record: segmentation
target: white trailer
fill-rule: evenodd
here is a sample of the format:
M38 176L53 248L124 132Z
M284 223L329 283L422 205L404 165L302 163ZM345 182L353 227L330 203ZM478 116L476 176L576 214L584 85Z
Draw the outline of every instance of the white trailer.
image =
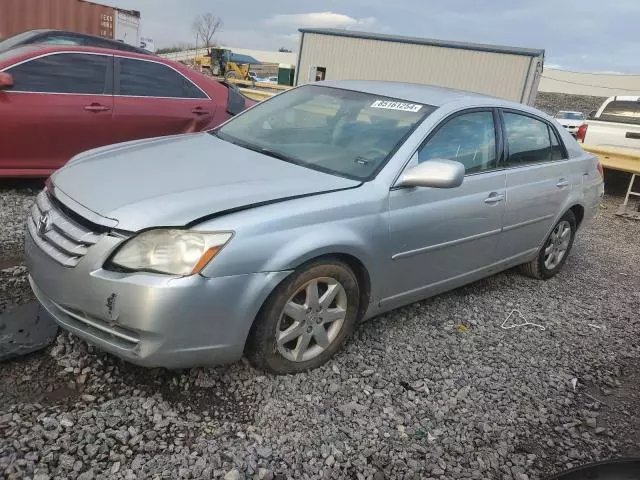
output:
M535 99L544 64L544 50L396 36L355 31L332 29L300 28L301 35L295 79L295 85L321 80L351 79L399 81L434 85L471 91L532 105Z
M140 48L140 16L133 15L129 12L117 9L116 12L114 26L114 39Z

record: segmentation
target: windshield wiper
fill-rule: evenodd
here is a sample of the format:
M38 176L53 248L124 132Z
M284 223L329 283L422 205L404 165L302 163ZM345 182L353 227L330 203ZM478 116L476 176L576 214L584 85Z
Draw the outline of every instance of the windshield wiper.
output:
M254 150L266 155L282 160L296 164L300 163L296 160L280 152L266 148L262 147L258 147Z
M297 160L277 151L241 140L228 134L223 133L217 130L210 132L215 136L221 139L250 150L270 156L277 159L278 159L299 165L301 164Z

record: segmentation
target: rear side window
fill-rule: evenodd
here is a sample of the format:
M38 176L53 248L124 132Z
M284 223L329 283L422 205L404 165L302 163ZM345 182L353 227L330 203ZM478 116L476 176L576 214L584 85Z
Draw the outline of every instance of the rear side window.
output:
M509 151L508 166L517 166L542 162L547 162L551 160L552 149L548 125L543 122L528 116L508 112L504 112L505 135Z
M63 93L91 94L95 95L110 94L107 90L107 70L113 57L105 55L89 55L82 53L64 53L35 59L8 69L7 72L12 75L14 84L13 91L20 92Z
M119 95L127 96L148 97L191 98L207 98L205 94L190 81L178 72L163 64L154 62L123 58L120 58L120 84Z
M599 118L599 120L623 123L640 124L640 102L626 101L611 101L605 108Z

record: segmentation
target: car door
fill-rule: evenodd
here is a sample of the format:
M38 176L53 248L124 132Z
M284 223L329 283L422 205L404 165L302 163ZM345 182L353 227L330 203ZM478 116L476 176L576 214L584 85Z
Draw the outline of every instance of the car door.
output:
M505 219L503 232L501 236L499 250L502 256L509 257L531 253L540 247L568 199L572 188L580 188L581 178L572 173L567 153L553 125L538 117L519 111L503 110L502 115L506 148L508 152L506 163L506 178L507 186Z
M390 192L389 205L391 268L387 302L400 304L437 292L456 282L462 285L472 272L477 272L497 261L496 248L504 216L505 172L499 166L502 153L501 131L496 128L497 112L492 109L475 109L461 112L446 120L427 138L407 167L434 159L458 160L465 165L466 174L461 187L449 189L427 188L395 188Z
M25 175L45 175L58 168L75 155L83 151L112 143L111 131L113 104L112 88L113 82L113 56L82 52L56 52L28 60L5 69L14 79L13 89L0 92L0 142L2 146L3 168L23 170Z
M114 132L120 142L137 139L200 131L209 125L215 115L215 105L203 91L178 71L162 63L153 60L116 56L117 73L114 119Z

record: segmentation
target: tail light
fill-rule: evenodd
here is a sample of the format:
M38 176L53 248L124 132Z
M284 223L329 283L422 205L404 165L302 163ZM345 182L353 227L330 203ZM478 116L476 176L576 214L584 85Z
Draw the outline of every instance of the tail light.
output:
M576 137L577 141L584 143L588 127L588 124L585 123L580 126L577 132Z
M598 158L597 163L597 169L602 179L603 177L604 179L604 172L602 164L600 160Z

